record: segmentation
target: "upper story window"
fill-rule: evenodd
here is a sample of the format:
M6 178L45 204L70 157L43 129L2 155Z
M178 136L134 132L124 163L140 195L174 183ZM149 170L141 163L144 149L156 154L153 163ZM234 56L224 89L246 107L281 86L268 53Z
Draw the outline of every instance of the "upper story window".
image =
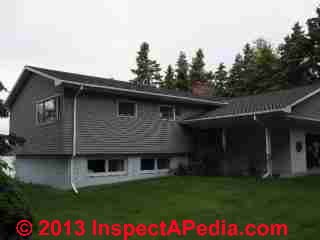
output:
M175 120L175 110L173 106L160 106L160 118L166 120Z
M56 97L49 98L38 102L36 104L36 114L37 122L38 124L42 124L51 123L57 121L59 118L60 112L59 105L60 107L59 100L60 99L57 95Z
M137 104L135 102L125 101L119 101L118 104L118 114L119 116L136 117L137 115Z

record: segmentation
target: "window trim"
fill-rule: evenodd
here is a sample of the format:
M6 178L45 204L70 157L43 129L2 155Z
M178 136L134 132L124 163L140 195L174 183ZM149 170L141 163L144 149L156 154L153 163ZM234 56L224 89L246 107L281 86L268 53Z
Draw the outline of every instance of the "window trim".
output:
M138 114L138 103L136 101L128 100L117 100L116 105L116 107L117 117L122 118L137 118ZM123 103L121 102L126 103L133 103L135 108L134 115L120 115L119 113L119 109L120 103Z
M170 165L171 159L172 158L168 157L169 163L169 168L163 169L159 169L158 166L158 159L165 158L163 157L153 157L147 158L147 157L145 158L141 157L140 160L140 166L139 170L140 174L149 174L162 173L169 172L170 170ZM154 166L155 166L153 170L142 170L141 167L141 163L142 159L153 159L154 161Z
M176 110L175 105L159 105L159 114L160 120L167 121L176 121ZM165 119L161 117L161 107L172 107L173 109L173 119Z
M56 123L57 122L61 119L62 111L63 99L61 94L57 94L44 98L34 101L35 119L36 125L38 126L42 126ZM58 104L56 107L56 114L57 118L54 120L49 121L45 122L39 122L38 115L38 104L42 103L54 98L56 99L60 99L58 100Z
M90 177L99 177L114 176L118 176L127 175L128 173L128 159L124 158L112 158L110 159L87 159L87 176ZM105 172L93 173L89 172L88 165L88 161L90 161L91 160L104 160L105 162ZM124 162L124 171L110 172L108 166L109 168L109 160L123 160Z

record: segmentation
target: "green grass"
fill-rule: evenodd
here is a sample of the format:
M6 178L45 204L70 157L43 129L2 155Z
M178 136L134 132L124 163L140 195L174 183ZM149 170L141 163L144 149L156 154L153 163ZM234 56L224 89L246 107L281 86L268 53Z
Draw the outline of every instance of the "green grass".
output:
M142 223L146 224L158 223L162 220L168 222L172 219L192 219L199 223L214 223L216 219L226 219L227 223L236 223L242 226L249 223L283 223L288 224L290 234L286 237L267 237L266 239L319 239L320 233L320 177L304 177L292 179L281 179L258 182L253 178L189 177L170 177L165 178L101 186L81 189L78 197L70 191L61 191L39 186L25 185L23 190L32 208L33 213L37 221L44 219L50 220L57 219L61 221L81 219L87 223L86 227L88 234L83 238L62 236L55 238L42 237L38 239L123 239L111 237L94 237L90 235L91 228L90 223L94 219L101 223L130 223L135 224ZM184 237L169 236L169 238L161 237L155 238L147 237L143 239L232 239L219 237L198 237L191 233ZM261 237L254 238L250 237L236 237L240 239L264 239ZM135 236L129 239L140 239Z

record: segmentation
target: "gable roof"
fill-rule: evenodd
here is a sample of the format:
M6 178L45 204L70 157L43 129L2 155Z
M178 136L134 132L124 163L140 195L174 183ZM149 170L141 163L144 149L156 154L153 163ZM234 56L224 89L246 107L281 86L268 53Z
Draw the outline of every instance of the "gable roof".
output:
M227 103L225 98L217 97L200 97L192 95L190 92L155 88L157 87L143 85L139 85L128 82L116 80L109 78L104 78L74 73L55 70L36 67L30 66L25 66L24 71L22 75L27 71L32 72L36 74L42 75L43 77L57 81L59 84L62 83L77 85L82 85L86 87L100 88L105 89L138 95L152 96L159 97L163 97L172 99L185 101L202 104L215 105L223 105ZM8 106L13 102L15 97L19 93L20 80L23 81L20 77L17 83L13 89L6 102Z
M298 87L290 89L271 92L264 94L255 95L243 97L232 98L229 102L229 104L212 111L184 120L184 122L193 122L205 120L238 117L250 115L261 114L275 112L291 112L291 108L309 98L320 92L320 83L302 87Z

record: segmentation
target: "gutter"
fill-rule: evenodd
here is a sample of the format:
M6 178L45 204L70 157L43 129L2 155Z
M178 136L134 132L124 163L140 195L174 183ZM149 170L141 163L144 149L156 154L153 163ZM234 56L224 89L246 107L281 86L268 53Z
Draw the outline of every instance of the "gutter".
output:
M252 112L244 113L232 114L224 115L213 117L207 117L195 119L185 120L182 121L182 123L186 123L184 124L190 123L202 121L209 120L213 120L222 119L239 117L248 116L253 116L255 117L257 115L271 113L280 112L291 113L291 108L287 106L287 107L276 109L267 110L261 111Z
M74 158L76 157L77 153L76 147L77 145L77 100L79 95L83 89L84 88L82 84L74 96L73 109L73 151L72 156L70 162L70 180L73 191L77 194L79 193L73 180L73 176Z

